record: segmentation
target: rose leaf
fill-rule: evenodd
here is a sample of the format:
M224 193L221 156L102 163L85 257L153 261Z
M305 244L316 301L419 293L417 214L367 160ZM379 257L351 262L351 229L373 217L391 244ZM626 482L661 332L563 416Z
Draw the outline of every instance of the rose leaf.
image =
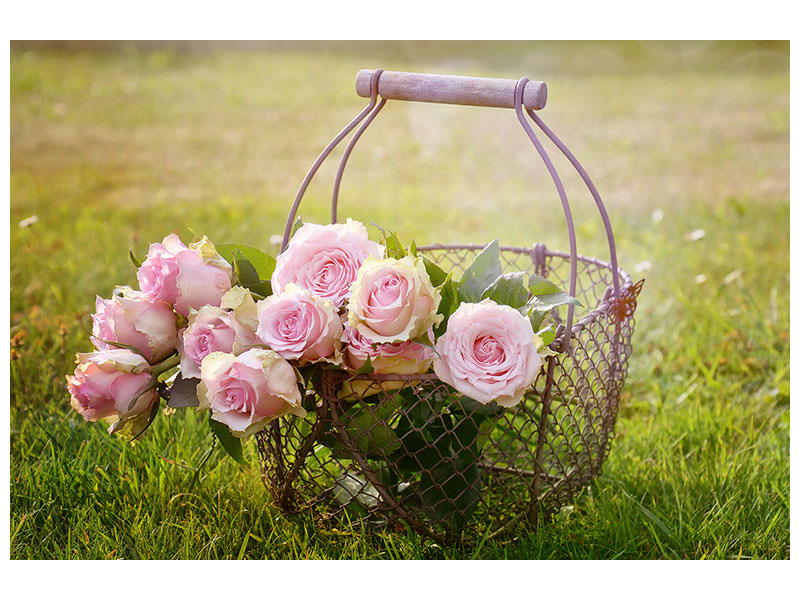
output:
M239 284L247 288L251 291L263 297L266 297L272 294L271 284L269 280L265 280L261 279L257 270L254 266L238 249L234 256L234 270Z
M541 340L543 348L550 345L555 338L555 331L552 323L546 327L536 332L536 334Z
M220 442L223 448L233 459L242 464L246 464L243 455L241 440L233 436L227 425L219 422L209 417L209 423L212 430L215 435Z
M290 238L294 236L299 229L304 225L304 222L300 216L298 216L295 221L292 228L290 236Z
M535 296L557 293L562 290L555 284L546 279L535 274L531 274L529 279L528 286L531 293Z
M384 239L384 245L386 249L386 256L390 258L402 258L409 255L407 251L400 241L399 238L395 232L385 230L376 224L374 223L370 223L380 231Z
M171 408L176 408L195 407L199 406L199 400L197 396L197 386L200 381L198 378L186 378L185 380L179 372L170 389L167 405Z
M368 356L364 364L354 372L355 375L370 374L374 372L373 366L371 362L371 357Z
M216 246L218 253L230 264L235 267L235 260L239 255L250 263L256 271L258 280L269 280L271 277L276 265L276 260L271 256L256 248L244 245L234 244L223 244Z
M499 240L494 240L484 248L482 252L477 255L465 272L459 287L459 296L462 302L478 303L484 290L502 275L502 267L500 260Z
M530 297L530 293L525 285L525 280L528 274L524 272L516 272L514 273L504 274L499 277L485 289L482 295L482 299L488 298L498 303L510 306L514 308L518 308L525 305L528 301Z

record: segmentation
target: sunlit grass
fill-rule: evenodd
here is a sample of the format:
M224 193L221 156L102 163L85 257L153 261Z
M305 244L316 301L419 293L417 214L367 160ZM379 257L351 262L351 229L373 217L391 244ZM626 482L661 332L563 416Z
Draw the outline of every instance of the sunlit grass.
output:
M128 48L109 53L40 51L15 47L11 59L11 557L22 558L788 558L789 535L788 48L780 45L715 44L371 44L283 45L266 50L187 52ZM73 353L89 349L87 334L95 294L107 296L115 284L136 283L127 249L133 244L139 253L171 231L204 233L217 242L237 241L275 251L269 238L280 231L300 179L323 146L363 105L352 87L357 69L373 67L547 79L551 105L541 114L586 164L609 204L623 267L646 280L638 311L634 351L613 446L601 477L552 521L484 541L479 525L448 549L402 531L318 530L304 517L285 518L274 508L259 478L254 448L248 444L249 467L240 467L215 450L206 458L211 439L203 420L189 413L159 418L143 440L131 448L70 410L62 376L73 368ZM557 195L510 111L390 103L360 143L344 175L340 214L391 225L405 240L528 243L539 241L564 249L566 235ZM565 182L574 206L581 253L604 257L608 249L590 200L570 175ZM326 221L333 166L324 168L300 210L306 221ZM24 229L16 223L35 214L40 221ZM586 51L595 57L593 70L586 68ZM688 233L702 229L706 234L693 242Z

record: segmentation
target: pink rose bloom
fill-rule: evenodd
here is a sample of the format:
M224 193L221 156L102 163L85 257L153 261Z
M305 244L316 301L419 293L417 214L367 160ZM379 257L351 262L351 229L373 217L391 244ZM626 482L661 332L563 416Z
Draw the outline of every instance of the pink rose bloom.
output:
M182 378L199 378L201 361L210 353L215 352L231 353L237 355L252 347L262 344L255 333L257 325L256 305L248 290L237 286L225 295L221 302L223 307L206 306L197 311L191 310L187 327L181 331L178 347L181 358L180 367Z
M176 316L170 305L165 302L151 299L141 292L125 287L117 289L112 299L103 299L98 296L96 300L96 311L92 316L93 324L91 340L98 350L108 350L117 348L108 342L116 342L137 348L152 364L167 357L175 350L177 339Z
M531 386L543 363L543 359L537 352L538 337L534 334L530 321L514 309L487 299L477 303L462 303L449 319L446 332L437 340L436 347L439 356L433 360L434 371L439 379L449 384L461 393L485 405L493 400L502 406L511 407L520 402L524 394Z
M362 265L352 286L348 314L348 324L371 342L378 343L401 342L417 338L439 323L443 317L437 313L442 294L432 285L421 257L408 256L401 259L381 259L367 258Z
M349 296L349 289L361 265L368 255L381 259L384 254L384 246L369 240L366 228L359 222L349 219L346 224L333 224L329 225L305 224L296 232L285 251L278 256L276 266L271 279L273 292L278 293L284 291L288 283L293 283L319 297L331 301L337 307L341 306Z
M137 272L137 276L142 292L152 299L164 301L174 305L177 312L184 316L188 316L190 308L198 309L206 305L218 306L222 297L231 287L232 270L230 265L219 255L211 242L205 237L187 247L175 233L165 238L161 244L157 243L151 244L147 257Z
M373 344L356 330L346 325L342 338L344 345L344 363L348 369L357 370L369 360L375 374L414 374L425 373L430 369L434 355L433 349L412 341L392 343ZM365 379L344 381L340 397L344 398L353 395L363 398L381 391L387 391L401 388L406 384L402 381L372 381Z
M119 430L126 422L139 416L148 414L154 402L158 400L157 390L148 388L155 382L147 360L135 352L125 349L113 349L77 355L77 367L73 375L66 377L72 406L87 421L95 421L105 418L115 418L116 422L108 429L110 433Z
M338 354L343 326L336 309L332 302L313 296L307 291L289 282L284 291L258 302L258 322L257 335L263 343L287 360L300 359L312 362L323 360L338 362Z
M302 399L293 367L274 352L264 349L251 349L238 356L219 352L211 353L203 359L201 370L201 381L197 389L201 408L210 408L212 412L211 418L228 426L234 436L245 437L258 431L273 419L288 413L303 417L307 414L300 404Z
M345 363L347 367L353 370L358 370L369 359L375 373L398 373L405 374L424 373L430 367L434 354L432 349L421 344L410 341L392 343L374 344L353 328L346 326L341 340L344 344Z

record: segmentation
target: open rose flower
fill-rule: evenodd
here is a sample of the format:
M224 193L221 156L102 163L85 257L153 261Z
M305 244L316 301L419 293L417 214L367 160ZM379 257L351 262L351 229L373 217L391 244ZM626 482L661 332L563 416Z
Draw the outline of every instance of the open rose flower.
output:
M212 306L205 306L198 311L190 311L187 327L181 331L178 348L181 357L180 368L183 378L199 378L201 361L211 352L222 352L237 355L252 347L262 344L255 332L258 323L256 303L247 289L236 286L223 296L220 307Z
M381 259L384 254L384 246L369 240L367 230L360 222L348 219L346 224L317 225L308 223L300 227L291 240L286 250L278 256L276 267L271 278L273 291L280 294L290 282L309 291L316 296L330 301L338 307L349 297L349 289L361 265L368 255Z
M165 302L148 298L144 293L125 287L116 289L112 299L103 299L98 296L96 300L96 311L92 316L93 324L91 340L98 350L109 350L117 347L107 342L116 342L137 348L152 364L162 360L174 351L177 341L176 316L170 305Z
M263 343L287 360L300 360L312 362L323 360L338 362L337 356L341 345L340 339L343 329L341 320L332 302L313 296L307 291L289 282L282 293L276 294L258 302L258 322L257 335Z
M66 377L72 407L87 421L96 421L106 418L115 420L109 429L110 434L119 430L130 421L137 421L140 427L146 422L154 403L158 401L158 396L154 386L154 379L147 360L135 352L125 349L113 349L77 355L77 367L73 375Z
M352 370L357 370L365 364L368 358L375 373L396 373L405 374L424 373L431 365L434 353L430 347L411 341L377 344L371 342L353 328L346 326L342 337L344 345L345 365Z
M342 339L344 346L344 365L351 370L358 370L369 360L374 374L402 374L406 375L424 373L430 369L434 355L433 349L412 341L392 343L373 344L356 330L346 325ZM353 395L364 397L378 392L401 388L406 384L402 381L388 381L350 380L343 383L341 397Z
M234 436L245 437L258 431L273 419L288 413L303 417L307 414L301 405L302 398L298 386L295 371L289 363L270 350L262 349L251 349L238 356L219 352L211 353L203 359L201 369L201 381L197 388L201 408L210 408L212 412L211 418L228 426Z
M400 259L381 259L367 258L362 265L351 288L351 296L348 308L348 324L371 342L378 343L401 342L417 338L439 323L443 317L437 313L442 294L432 285L421 257L408 256Z
M199 309L206 305L218 306L222 297L231 287L232 270L230 265L219 255L211 242L205 237L187 247L175 233L165 238L161 244L157 243L151 244L148 254L137 273L137 278L142 292L152 299L164 301L174 305L176 311L182 315L187 317L191 308Z
M433 359L433 368L437 376L463 394L485 405L493 400L502 406L511 407L520 402L524 393L532 384L543 363L543 359L537 352L539 338L534 334L530 321L513 308L487 299L477 303L462 303L449 319L446 332L437 340L436 347L439 356Z

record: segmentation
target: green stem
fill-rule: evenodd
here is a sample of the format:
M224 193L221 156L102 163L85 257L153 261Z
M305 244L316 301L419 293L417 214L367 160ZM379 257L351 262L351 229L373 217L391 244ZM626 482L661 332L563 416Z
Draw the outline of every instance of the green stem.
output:
M177 353L170 356L158 363L151 365L151 370L156 377L176 366L180 363L180 357Z

